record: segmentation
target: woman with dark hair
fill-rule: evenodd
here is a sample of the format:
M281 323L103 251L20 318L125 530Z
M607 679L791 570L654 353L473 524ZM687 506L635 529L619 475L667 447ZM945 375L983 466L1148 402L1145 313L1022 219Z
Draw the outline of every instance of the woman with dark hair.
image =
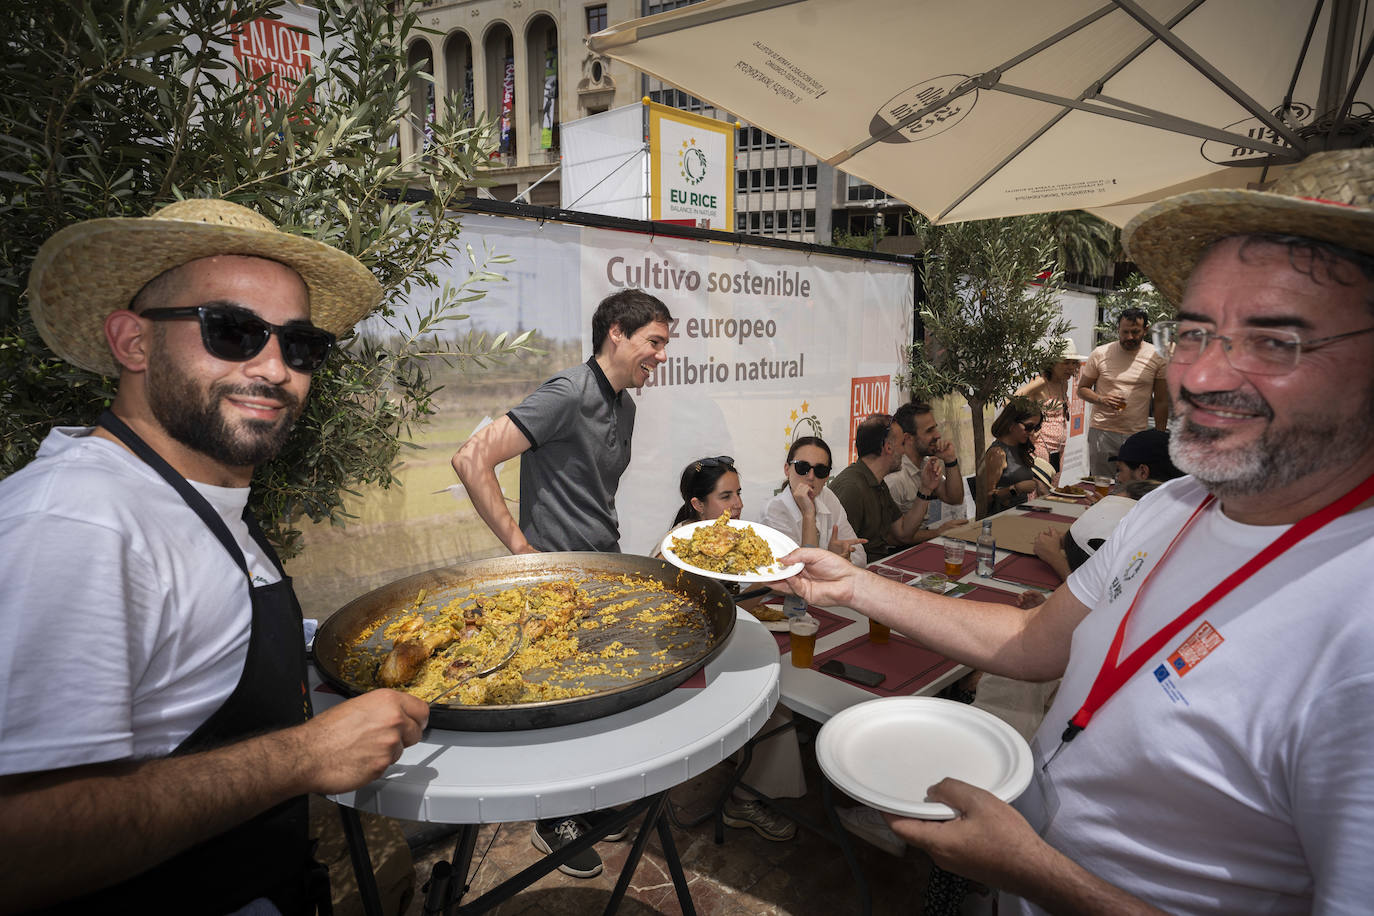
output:
M743 508L739 475L730 456L700 458L689 463L680 475L679 490L683 503L673 521L673 529L692 522L717 518L727 510L733 520L739 518ZM773 798L800 797L807 791L795 730L782 732L757 746L742 780ZM792 821L737 788L723 807L722 818L728 827L753 829L759 836L772 841L787 841L795 837L796 827ZM780 704L761 729L766 732L779 728L791 720L789 715ZM761 596L739 604L746 609L762 601Z
M1048 487L1034 476L1033 437L1040 427L1043 415L1038 404L1028 399L1014 397L997 416L990 428L994 439L979 464L978 517L983 517L1025 502L1031 495L1048 493Z
M1049 461L1055 471L1059 471L1062 452L1067 436L1069 386L1083 359L1071 340L1065 339L1065 353L1059 360L1043 367L1039 375L1016 390L1015 395L1038 402L1043 414L1042 428L1036 438L1035 453Z
M823 547L848 558L858 566L866 566L863 539L857 537L838 498L824 486L833 466L830 448L822 438L805 435L792 443L783 466L786 488L773 497L764 507L762 518L763 523L792 537L799 545Z
M731 456L718 456L699 459L688 464L680 477L679 491L684 501L671 525L675 528L689 522L717 518L725 511L729 510L731 518L739 518L743 507L739 476Z

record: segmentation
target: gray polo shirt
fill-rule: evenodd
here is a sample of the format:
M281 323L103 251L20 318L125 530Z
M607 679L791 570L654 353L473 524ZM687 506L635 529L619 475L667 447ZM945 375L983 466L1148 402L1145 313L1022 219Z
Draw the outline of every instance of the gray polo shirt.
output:
M507 414L532 445L521 457L519 525L530 544L542 551L574 550L619 551L619 534L615 498L620 478L630 462L635 405L623 392L615 392L594 357L582 365L557 373Z

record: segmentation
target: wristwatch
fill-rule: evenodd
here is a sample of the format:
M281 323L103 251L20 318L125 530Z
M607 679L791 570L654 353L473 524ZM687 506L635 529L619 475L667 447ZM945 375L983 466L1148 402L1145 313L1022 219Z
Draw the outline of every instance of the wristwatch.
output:
M936 492L926 493L918 490L917 498L929 502L936 500Z

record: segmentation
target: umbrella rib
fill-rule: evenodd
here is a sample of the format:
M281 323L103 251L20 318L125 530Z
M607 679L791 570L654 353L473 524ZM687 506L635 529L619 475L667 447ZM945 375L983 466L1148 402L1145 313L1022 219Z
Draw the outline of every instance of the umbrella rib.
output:
M999 82L993 89L1011 94L1090 113L1198 137L1241 146L1258 151L1265 151L1288 158L1299 158L1292 148L1269 143L1140 106L1102 96L1098 96L1114 105L1119 104L1131 110L1119 110Z
M1143 9L1133 0L1112 0L1123 10L1215 85L1277 134L1287 140L1296 150L1304 150L1307 146L1300 136L1250 96L1180 39L1170 30Z

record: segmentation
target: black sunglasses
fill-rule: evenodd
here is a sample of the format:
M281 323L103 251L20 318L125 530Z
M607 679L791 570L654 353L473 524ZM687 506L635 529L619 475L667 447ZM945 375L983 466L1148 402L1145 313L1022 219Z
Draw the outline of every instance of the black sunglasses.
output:
M323 365L335 341L334 335L307 323L282 325L271 324L246 309L216 304L180 308L155 308L139 313L139 317L158 320L198 319L204 348L212 355L222 360L238 362L249 360L262 351L273 333L277 334L284 362L293 370L312 373Z
M829 476L831 469L830 465L821 463L813 464L803 460L793 459L788 462L794 469L799 476L805 476L809 473L814 471L816 479L824 479Z
M1041 425L1040 423L1029 424L1024 422L1020 422L1024 430L1028 433L1037 432Z
M719 467L734 468L734 459L729 456L715 456L701 459L695 463L695 470L698 472L704 468Z

